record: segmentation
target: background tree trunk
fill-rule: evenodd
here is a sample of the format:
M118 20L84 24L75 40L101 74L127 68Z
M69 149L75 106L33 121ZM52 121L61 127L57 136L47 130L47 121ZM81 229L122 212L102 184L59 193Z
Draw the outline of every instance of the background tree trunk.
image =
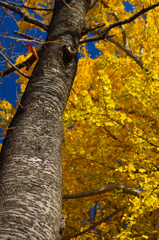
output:
M0 239L42 239L61 239L64 228L64 220L62 214L62 155L61 151L64 135L62 119L62 115L71 89L76 72L77 64L77 52L80 36L85 24L85 14L98 0L70 0L66 2L72 9L67 6L62 0L58 0L55 5L54 12L50 25L46 41L53 41L62 40L58 42L46 44L46 48L44 48L23 96L19 108L10 125L3 146L0 159Z

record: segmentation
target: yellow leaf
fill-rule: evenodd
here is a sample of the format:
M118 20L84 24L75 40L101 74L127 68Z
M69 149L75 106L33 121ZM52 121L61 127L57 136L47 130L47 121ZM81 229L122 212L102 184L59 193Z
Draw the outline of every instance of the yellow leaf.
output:
M148 239L149 237L145 235L142 235L143 238Z
M141 168L140 170L139 168L139 172L143 173L147 171L146 170Z

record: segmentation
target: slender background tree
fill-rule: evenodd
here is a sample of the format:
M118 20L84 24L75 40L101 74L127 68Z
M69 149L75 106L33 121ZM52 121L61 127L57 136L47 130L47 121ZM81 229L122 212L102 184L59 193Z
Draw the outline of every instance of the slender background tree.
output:
M4 31L1 36L5 39L16 39L10 50L2 42L0 51L2 71L2 81L5 76L13 72L20 76L16 83L20 83L21 92L17 97L17 104L15 108L5 99L1 99L0 106L2 137L6 134L0 157L0 196L0 236L4 239L62 239L75 239L158 239L158 198L159 174L158 151L159 147L158 132L158 54L158 24L157 19L159 2L139 1L130 0L129 3L132 8L132 12L126 12L124 1L88 0L26 1L10 2L6 0L1 0L0 5L2 9L1 22L4 27ZM17 35L10 36L7 32L5 21L6 16L15 20L19 30L13 32ZM94 42L100 54L93 60L89 54L87 42ZM15 52L20 41L23 46L25 54ZM62 154L63 156L63 215L62 212ZM43 31L47 32L46 40L42 41ZM80 56L77 68L77 52ZM67 227L64 236L65 222ZM63 122L65 130L64 138Z

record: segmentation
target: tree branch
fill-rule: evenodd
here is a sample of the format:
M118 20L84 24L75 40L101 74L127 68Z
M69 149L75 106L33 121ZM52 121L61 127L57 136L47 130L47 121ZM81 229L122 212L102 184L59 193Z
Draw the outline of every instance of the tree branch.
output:
M148 17L146 13L145 16L145 30L144 31L146 36L146 32L148 27ZM141 58L143 54L144 44L144 43L142 43L140 49L140 56Z
M159 170L159 166L157 164L153 164L153 167L154 165L157 169L158 172Z
M107 34L111 29L116 27L119 26L129 23L133 21L137 18L142 15L146 12L150 10L154 9L154 8L159 6L159 2L157 3L156 3L146 8L144 8L140 11L129 18L122 21L119 21L115 23L111 24L103 31L102 31L101 35L103 35L103 36Z
M146 12L158 6L159 6L159 2L155 4L148 7L144 9L144 8L140 11L129 18L125 20L116 22L117 23L110 24L106 29L102 31L102 33L96 36L86 38L82 39L80 39L80 44L84 44L83 43L95 41L107 38L109 37L105 35L111 30L111 29L124 24L129 23L133 21L140 16Z
M124 207L122 208L120 208L112 213L106 217L95 223L90 227L89 228L85 230L70 237L64 237L63 240L66 240L77 237L83 234L84 234L89 231L94 229L94 228L102 223L107 221L111 218L116 214L123 210L124 209L126 208Z
M99 23L101 24L97 24L91 27L90 27L86 25L86 26L83 30L81 36L83 36L87 34L89 33L87 32L93 31L100 28L100 27L104 27L105 25L105 23Z
M125 47L129 47L128 42L128 40L126 34L125 28L122 24L120 27L122 30L123 39L124 45ZM113 15L116 21L120 21L120 20L116 12L114 10L112 14ZM109 6L102 0L101 1L101 2L104 6L105 8L109 8Z
M28 35L20 32L14 31L14 35L15 34L19 36L21 36L29 40L32 40L38 43L42 44L46 43L45 42L41 40L34 37Z
M49 8L45 9L47 8L42 8L32 7L26 6L23 4L12 3L12 5L14 5L20 7L29 9L33 10L42 11L53 11L53 8ZM10 4L10 2L6 0L4 1Z
M41 21L36 19L37 18L33 18L27 15L24 11L19 9L12 4L11 2L7 2L1 1L0 4L0 6L2 6L13 11L21 16L24 20L25 21L26 21L35 25L47 31L48 29L48 27L49 25Z
M20 74L29 79L31 77L27 75L19 70L19 68L18 68L13 64L11 62L0 50L0 55L7 61L8 61L10 65L11 65L13 69L19 72Z
M24 67L26 67L27 71L33 63L37 60L34 56L33 54L32 56L25 61L19 64L13 66L16 66L14 67L12 67L4 71L0 72L0 75L1 77L9 74L15 71L15 67L18 69L20 69ZM56 42L56 41L52 41L44 42L40 40L25 34L21 33L19 33L15 31L14 33L22 36L29 39L29 41L32 41L37 42L44 45L44 44ZM42 50L43 49L39 49L38 51L37 49L37 53L38 57L40 57ZM62 39L58 40L57 41L62 41L60 40ZM21 41L23 40L24 41L22 38Z
M103 33L96 36L80 39L79 43L81 44L94 41L107 39L123 50L127 55L134 59L139 66L143 69L143 68L147 71L149 72L149 69L145 68L144 68L144 63L141 59L141 57L133 53L132 52L130 49L125 46L123 46L119 43L113 39L112 40L111 36L105 36L104 32L108 31L112 28L124 24L131 22L139 16L148 11L158 6L159 6L159 3L157 3L155 4L144 9L143 9L128 19L127 19L123 21L119 21L116 23L112 24L102 32ZM20 64L19 64L15 66L20 69L21 68L25 66L30 66L36 59L33 60L31 57L24 62ZM4 72L2 76L4 76L14 71L14 68L10 68L5 71ZM98 1L96 0L92 0L92 6ZM0 5L2 5L2 2L0 2ZM47 27L48 29L48 25L46 23ZM36 52L39 52L40 54L40 50ZM9 5L6 2L7 6ZM19 11L17 8L15 9ZM4 1L3 3L5 4ZM13 7L15 8L14 5Z
M3 72L3 75L2 72L0 72L0 76L2 74L2 76L1 77L9 74L15 71L15 66L17 71L17 69L20 69L24 67L26 67L27 71L33 63L37 60L35 56L33 55L30 57L25 61L19 64L15 65L14 66L14 67L9 68ZM37 50L38 57L40 57L42 50L43 49L38 49L40 50Z
M97 36L90 37L82 39L79 40L80 44L87 43L85 42L90 42L100 40L102 40L109 39L107 40L111 42L121 49L130 57L143 69L147 72L149 73L149 72L151 73L150 69L149 69L145 67L145 63L142 61L141 56L142 55L137 55L131 51L128 47L124 46L122 46L119 42L115 41L112 37L111 39L112 36L108 36L102 37L101 35L97 35ZM157 80L159 79L157 78L156 78Z
M114 36L115 35L107 36L103 36L100 34L98 35L96 35L91 37L87 37L79 40L80 45L81 44L85 43L90 42L101 40L108 39L108 41L110 37Z
M125 28L122 24L121 26L119 26L122 30L123 40L125 48L126 47L128 47L128 40L126 34ZM113 12L113 15L117 21L120 21L116 12Z
M95 190L85 192L77 194L63 195L63 199L73 199L87 197L93 196L109 192L116 190L114 189L118 190L122 190L122 194L123 193L139 197L139 196L141 192L141 191L129 188L119 184L114 184L116 185L111 185L107 187L105 187ZM155 193L158 197L159 197L159 193Z
M79 194L63 195L63 199L71 199L87 197L96 195L105 193L113 191L116 189L118 190L122 190L122 192L128 194L133 195L139 197L140 191L138 190L134 190L130 188L123 186L124 185L114 184L116 185L111 185L107 187L103 187L103 188L91 191L80 193Z
M107 40L111 42L121 49L129 56L133 59L134 59L135 62L143 69L145 69L145 71L148 71L148 69L144 67L144 63L140 57L141 56L139 56L134 53L128 48L125 46L123 46L118 42L111 38L110 38Z

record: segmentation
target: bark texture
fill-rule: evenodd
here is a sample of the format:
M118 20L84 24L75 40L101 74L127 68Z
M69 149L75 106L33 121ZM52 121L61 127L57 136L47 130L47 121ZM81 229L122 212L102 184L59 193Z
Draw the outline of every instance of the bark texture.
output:
M47 48L43 48L41 56L35 68L21 101L21 105L11 123L5 139L0 157L0 239L7 240L29 239L34 240L48 240L61 239L64 231L64 220L62 214L62 155L61 151L64 135L62 119L62 115L71 89L76 72L77 66L77 51L82 30L85 24L85 14L98 0L65 0L69 6L76 10L70 9L62 0L58 0L55 4L54 13L49 28L48 35L46 41L51 41L62 40L58 42L46 44Z

